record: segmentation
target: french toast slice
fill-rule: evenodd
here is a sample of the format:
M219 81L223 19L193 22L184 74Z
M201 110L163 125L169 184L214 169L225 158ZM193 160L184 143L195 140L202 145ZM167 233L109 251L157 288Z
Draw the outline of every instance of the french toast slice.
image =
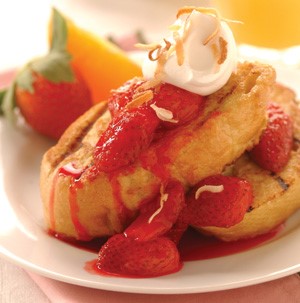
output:
M92 238L112 235L123 231L126 226L135 218L141 204L154 198L158 195L163 181L161 176L157 175L149 163L158 163L168 178L178 180L188 189L202 179L208 176L221 173L226 165L230 164L238 158L248 149L258 142L260 136L266 125L266 106L271 89L275 81L275 72L271 66L255 63L241 63L224 87L208 97L204 113L187 125L165 132L164 137L150 145L137 161L130 165L109 173L98 171L94 164L93 153L99 137L107 127L112 119L105 103L95 106L71 125L64 134L56 145L46 152L42 160L40 184L46 224L48 229L55 233L80 240L88 240ZM72 166L73 173L66 174L64 168ZM161 163L162 155L167 161Z
M204 227L200 229L204 233L213 235L225 241L233 241L252 237L269 232L285 221L296 211L300 208L300 110L298 102L297 104L295 93L290 89L279 84L276 84L271 92L269 100L278 104L282 107L287 114L289 114L293 121L294 135L294 145L289 162L280 173L275 174L261 168L252 161L246 153L234 163L233 170L233 175L247 180L252 184L254 193L254 199L253 203L241 222L229 228L209 227Z

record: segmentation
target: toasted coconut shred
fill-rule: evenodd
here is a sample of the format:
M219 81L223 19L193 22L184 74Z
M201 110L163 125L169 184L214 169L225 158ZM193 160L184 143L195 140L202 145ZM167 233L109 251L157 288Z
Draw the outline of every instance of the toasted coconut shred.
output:
M134 94L132 101L127 104L126 107L128 109L134 108L139 106L153 99L153 93L151 90L147 90L143 92L138 92Z
M81 168L76 168L74 163L72 162L68 162L70 163L65 164L62 168L67 172L73 175L79 175L85 170Z
M224 190L224 186L222 185L206 185L199 187L195 194L195 199L198 199L201 193L205 192L206 191L214 193L219 193L223 191Z
M150 106L155 112L158 118L163 121L174 123L178 123L178 120L173 119L173 113L169 110L159 107L154 104L151 104Z
M163 186L161 186L160 189L160 206L152 215L149 219L148 221L149 225L155 217L160 213L163 208L164 204L167 200L168 198L168 194L163 192Z

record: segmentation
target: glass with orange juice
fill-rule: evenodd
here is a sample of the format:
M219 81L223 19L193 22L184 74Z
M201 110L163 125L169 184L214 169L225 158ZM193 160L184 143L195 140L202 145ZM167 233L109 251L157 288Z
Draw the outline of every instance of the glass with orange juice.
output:
M262 47L280 49L291 47L296 45L300 45L300 0L219 0L215 0L212 2L224 18L241 21L244 24L231 24L237 43L241 44L244 43Z

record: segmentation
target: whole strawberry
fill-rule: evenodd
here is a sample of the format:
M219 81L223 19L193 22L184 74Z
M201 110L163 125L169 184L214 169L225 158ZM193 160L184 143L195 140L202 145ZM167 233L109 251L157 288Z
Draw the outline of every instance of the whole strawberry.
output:
M258 144L250 151L250 155L253 160L261 167L272 172L277 173L281 171L285 166L289 159L293 144L293 123L289 115L286 114L280 106L274 103L270 103L268 106L268 122L267 127L262 135Z
M89 89L85 83L79 71L72 67L70 54L66 52L67 33L67 29L65 21L57 11L53 9L53 31L51 47L47 55L29 62L19 73L4 97L2 108L4 113L8 118L15 119L14 107L19 107L21 113L29 125L38 132L51 138L58 139L69 125L82 114L91 107L92 103Z
M215 175L206 178L200 181L193 189L187 198L187 206L184 210L184 215L185 221L194 226L199 227L209 226L224 227L230 227L240 222L252 203L253 199L253 194L251 185L245 180L235 177L219 175Z

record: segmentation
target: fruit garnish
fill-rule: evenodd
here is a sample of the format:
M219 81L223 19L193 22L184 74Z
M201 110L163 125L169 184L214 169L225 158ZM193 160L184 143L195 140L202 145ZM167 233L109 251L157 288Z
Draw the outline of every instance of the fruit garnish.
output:
M159 121L154 111L149 107L138 107L138 108L122 112L122 114L117 115L113 118L108 127L101 136L97 143L94 154L95 164L98 170L108 172L112 171L124 166L131 164L135 161L142 151L146 149L152 141L154 133L159 123Z
M142 85L145 81L141 79L137 78L133 78L133 79L127 81L118 88L114 90L112 90L111 95L108 99L108 106L111 114L114 116L121 110L130 102L133 100L133 97L136 92L136 89Z
M171 121L162 121L162 125L167 128L172 128L180 126L186 124L200 115L205 105L205 97L185 90L170 84L162 83L155 93L152 102L158 107L167 110L172 113ZM173 122L176 121L176 123Z
M293 123L289 115L286 114L280 106L274 103L269 103L267 111L268 113L268 120L267 127L263 133L258 144L251 150L249 154L254 161L261 167L272 172L277 173L281 171L285 166L289 160L291 151L293 146Z
M66 51L67 35L67 29L65 21L57 10L53 9L53 37L48 54L42 57L30 61L24 68L20 70L4 97L2 108L6 117L15 120L14 109L17 106L27 122L34 129L40 133L55 139L58 139L69 125L82 114L92 106L89 88L87 86L78 69L71 64L71 55Z
M109 99L109 108L112 115L116 115L120 111L125 108L134 108L146 104L150 105L162 122L165 121L162 125L168 128L176 127L187 123L197 117L201 112L205 105L205 97L182 89L170 84L154 82L153 85L149 86L150 82L137 78L131 80L126 82L119 88L113 91L112 95Z
M184 189L181 183L177 181L172 181L167 184L166 188L162 188L159 196L155 201L151 201L141 208L139 216L125 229L124 234L128 237L140 241L148 241L163 235L171 229L175 222L176 222L181 211L185 205Z
M108 106L113 117L108 127L102 134L97 144L94 156L96 167L101 171L109 172L132 163L137 159L141 152L147 148L150 144L158 127L169 129L180 126L190 121L200 115L205 104L205 98L199 95L192 93L169 84L162 83L151 88L147 87L145 92L143 86L146 82L137 78L126 82L118 89L114 91L109 101Z
M179 244L179 242L184 234L187 230L189 226L184 217L184 210L182 210L178 217L176 222L174 223L172 227L164 236L170 239L171 240L177 245Z
M65 21L67 26L67 31L68 35L67 42L67 50L72 56L72 63L81 73L91 91L91 95L93 103L97 103L105 100L109 97L111 89L116 89L126 81L136 76L141 76L141 69L139 65L130 58L126 52L108 40L95 35L91 32L79 27L75 22L65 17ZM52 24L50 21L49 28L49 35L51 40L52 32Z
M252 203L253 199L253 194L251 184L245 180L235 177L219 175L215 175L206 178L200 181L193 189L187 198L187 208L184 209L184 214L186 222L196 227L212 226L223 227L230 227L240 222Z
M112 275L134 277L152 277L170 274L178 271L182 266L177 248L173 241L164 237L159 237L149 241L139 242L131 238L124 237L124 234L118 234L111 237L102 247L99 252L98 260L96 265L100 272Z

